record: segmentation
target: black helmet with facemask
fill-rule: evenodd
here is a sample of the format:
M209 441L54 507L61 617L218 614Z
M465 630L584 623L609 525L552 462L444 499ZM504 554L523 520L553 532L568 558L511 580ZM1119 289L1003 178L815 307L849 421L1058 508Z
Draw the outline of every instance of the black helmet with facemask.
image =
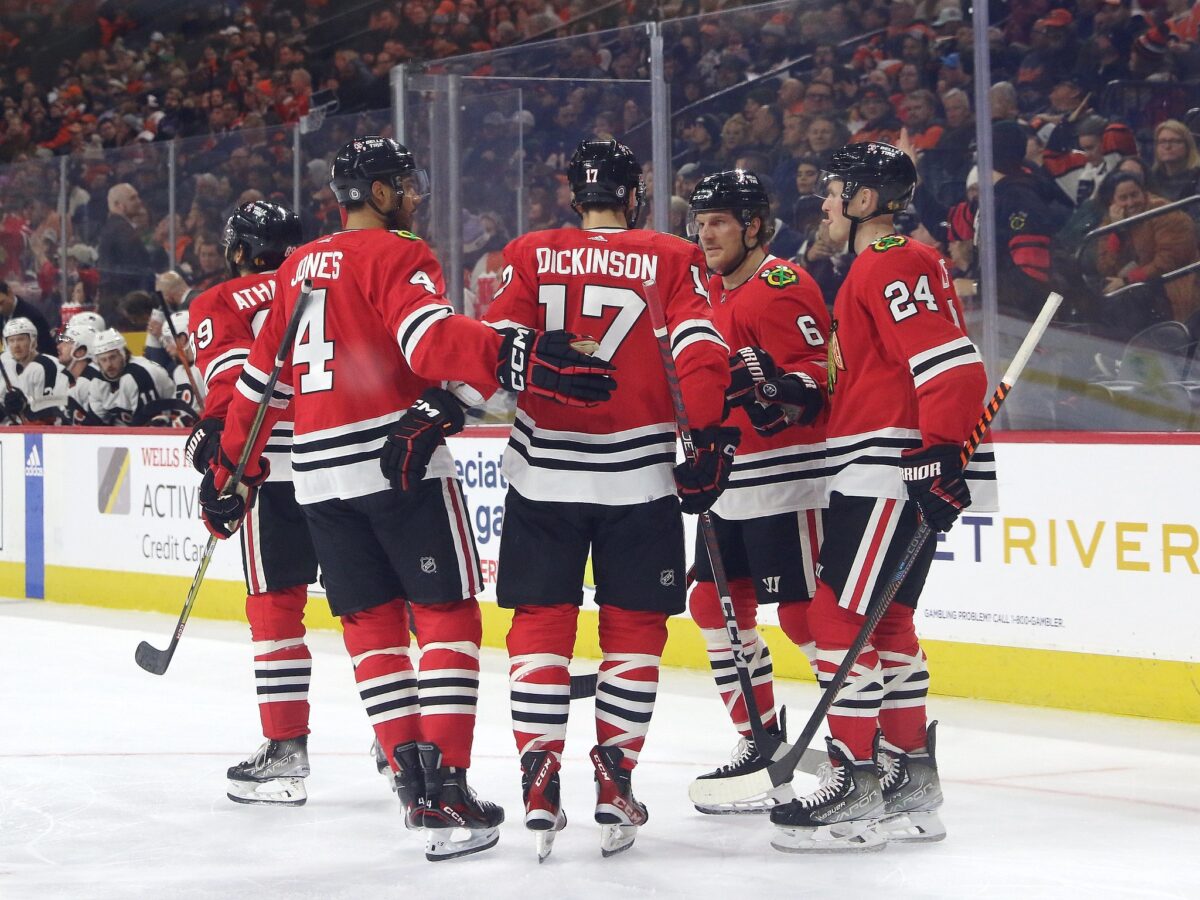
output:
M351 209L365 203L388 222L389 226L398 227L397 220L402 211L403 197L407 192L422 200L429 195L429 180L426 171L416 167L413 155L405 146L390 138L379 136L366 136L357 138L343 146L332 162L330 188L340 206ZM378 181L388 185L396 192L395 207L383 209L376 205L371 190L373 183Z

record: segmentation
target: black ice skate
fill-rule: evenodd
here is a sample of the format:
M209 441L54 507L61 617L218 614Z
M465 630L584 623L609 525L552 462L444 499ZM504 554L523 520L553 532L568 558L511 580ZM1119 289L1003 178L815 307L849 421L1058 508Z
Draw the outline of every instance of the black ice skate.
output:
M880 850L886 846L886 839L874 829L884 812L884 805L874 760L853 761L843 742L827 738L831 765L820 773L820 785L814 793L782 805L770 811L770 821L779 828L772 840L772 846L781 851L795 853Z
M424 791L424 778L416 742L409 742L395 746L393 756L397 764L397 770L392 776L392 788L397 794L401 804L401 811L406 827L410 829L419 829L423 827Z
M307 798L304 780L310 773L306 747L307 735L282 741L268 740L250 758L227 770L227 796L235 802L250 804L268 804L292 806L303 806Z
M884 817L876 829L889 841L909 843L941 841L946 837L946 830L937 812L943 802L935 755L936 721L928 725L926 747L918 751L903 751L883 740L879 744L877 759L880 775L880 785L885 805Z
M597 801L595 811L595 821L602 825L601 838L602 856L608 857L627 850L633 845L638 828L648 820L648 809L634 798L631 787L631 772L620 765L625 755L618 747L598 746L591 750L590 757L595 769Z
M536 847L539 863L543 862L550 854L556 834L566 826L567 818L561 806L559 773L561 762L558 754L548 751L530 751L521 756L523 798L525 805L525 827L535 833Z
M731 762L695 779L689 789L689 798L699 812L713 815L769 812L775 806L796 799L790 783L747 797L739 796L744 792L738 789L741 777L766 769L772 760L762 755L753 739L742 737L731 755ZM765 730L779 742L786 742L786 708L781 706L776 723Z
M436 744L422 742L416 744L423 780L423 801L414 813L414 824L426 828L426 858L431 861L441 861L480 852L495 846L498 840L498 827L504 820L504 810L494 803L479 800L467 784L465 769L441 766L442 754Z

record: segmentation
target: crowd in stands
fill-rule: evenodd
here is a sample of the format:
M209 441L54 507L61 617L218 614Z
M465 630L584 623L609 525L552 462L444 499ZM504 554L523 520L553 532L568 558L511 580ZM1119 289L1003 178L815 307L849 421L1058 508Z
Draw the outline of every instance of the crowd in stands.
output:
M922 183L903 225L914 237L942 247L963 295L974 296L980 269L976 242L975 65L969 4L958 0L869 0L757 5L717 0L592 4L576 0L407 0L339 5L323 0L253 0L240 4L151 4L142 0L4 1L0 43L0 164L0 232L0 274L57 326L60 306L98 310L118 328L146 329L166 272L178 304L224 277L220 226L236 204L263 196L291 204L294 192L292 127L311 111L314 94L336 98L338 115L301 136L301 216L310 235L339 228L337 208L326 184L330 154L357 132L391 133L389 73L397 62L494 78L527 75L520 111L493 110L468 121L463 138L463 253L469 305L481 310L499 275L499 250L515 232L575 223L562 166L582 137L613 137L628 143L645 163L650 191L671 189L671 229L682 234L687 197L703 174L735 166L752 169L769 180L778 224L772 251L809 267L831 301L849 260L821 227L820 171L831 153L850 140L886 140L902 146L917 162ZM1200 103L1200 6L1184 0L998 0L992 2L989 58L1000 304L1005 313L1029 314L1051 286L1065 291L1074 320L1124 336L1158 318L1195 319L1200 302L1197 276L1161 277L1200 259L1196 233L1200 204L1084 242L1089 231L1200 193L1199 124L1186 113ZM650 167L648 36L636 23L663 17L672 118L672 177L656 178ZM69 184L65 222L48 190L65 158ZM167 147L175 142L175 219L168 217ZM429 146L427 118L410 128L413 146Z

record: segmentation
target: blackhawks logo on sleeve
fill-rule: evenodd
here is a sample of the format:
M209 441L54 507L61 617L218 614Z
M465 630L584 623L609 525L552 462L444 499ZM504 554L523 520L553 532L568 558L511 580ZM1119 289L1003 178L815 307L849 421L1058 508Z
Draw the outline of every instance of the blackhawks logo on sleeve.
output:
M873 251L878 252L883 252L896 247L904 246L907 242L907 238L894 234L883 237L876 241L871 246Z
M797 283L798 279L796 272L789 267L783 264L779 264L764 271L760 276L765 280L767 284L774 288L781 289L791 285Z
M846 369L837 333L838 323L835 318L831 323L827 346L827 378L828 392L831 397L834 393L839 371Z
M392 233L404 239L415 241L421 240L421 238L416 234L410 231L404 230L393 230Z

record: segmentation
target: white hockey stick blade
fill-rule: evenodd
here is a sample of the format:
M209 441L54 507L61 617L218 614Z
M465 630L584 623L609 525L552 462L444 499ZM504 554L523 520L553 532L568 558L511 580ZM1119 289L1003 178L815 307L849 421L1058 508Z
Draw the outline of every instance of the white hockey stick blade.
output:
M759 771L727 778L695 779L688 789L689 800L696 806L711 807L744 803L767 794L776 788L771 781L768 771L765 767ZM828 763L829 758L826 751L809 747L804 752L797 770L815 776L820 765Z

